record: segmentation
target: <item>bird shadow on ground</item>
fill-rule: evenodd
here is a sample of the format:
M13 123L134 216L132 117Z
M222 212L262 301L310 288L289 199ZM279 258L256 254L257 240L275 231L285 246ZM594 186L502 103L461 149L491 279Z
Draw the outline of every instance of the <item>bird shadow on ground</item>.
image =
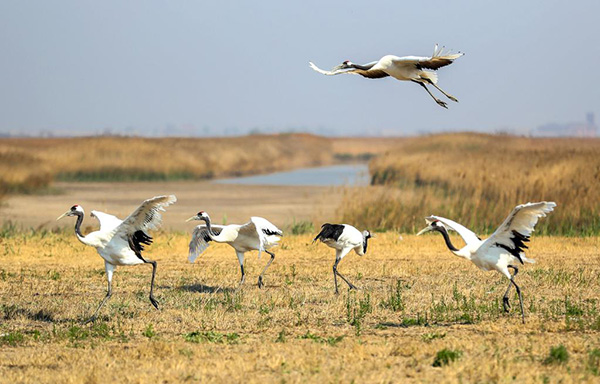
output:
M20 308L15 305L11 306L6 306L4 309L4 318L8 320L9 319L20 317L24 317L30 320L36 321L49 322L55 322L54 314L44 309L40 310L31 310L27 308Z
M230 292L231 293L237 291L237 289L229 287L215 287L202 284L197 283L199 284L184 285L177 288L181 290L189 292L204 293Z

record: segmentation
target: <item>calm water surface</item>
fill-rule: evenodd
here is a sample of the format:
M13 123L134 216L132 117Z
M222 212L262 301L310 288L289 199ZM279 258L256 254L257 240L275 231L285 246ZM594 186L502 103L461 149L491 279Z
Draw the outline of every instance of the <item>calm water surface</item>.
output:
M370 181L367 164L350 164L348 165L341 165L300 169L284 172L278 172L269 174L253 176L215 180L214 183L229 184L245 184L268 185L301 185L324 186L361 186L368 185Z

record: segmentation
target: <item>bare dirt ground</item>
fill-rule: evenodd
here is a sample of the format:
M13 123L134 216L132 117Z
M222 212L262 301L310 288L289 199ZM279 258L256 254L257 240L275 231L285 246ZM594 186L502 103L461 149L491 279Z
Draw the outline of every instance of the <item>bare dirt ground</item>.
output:
M53 183L53 188L61 193L50 195L19 195L8 197L0 208L0 223L11 221L26 228L52 228L58 226L65 226L66 222L55 222L56 218L75 204L81 204L88 214L92 209L102 211L124 218L130 213L145 199L161 194L175 194L179 200L163 216L165 230L189 231L191 225L184 220L201 210L208 211L215 222L242 223L247 221L250 216L263 216L282 228L291 224L295 221L314 221L331 220L337 203L343 189L331 187L224 185L207 182L186 182L115 182L111 183L95 182ZM97 227L97 221L86 216L83 226Z

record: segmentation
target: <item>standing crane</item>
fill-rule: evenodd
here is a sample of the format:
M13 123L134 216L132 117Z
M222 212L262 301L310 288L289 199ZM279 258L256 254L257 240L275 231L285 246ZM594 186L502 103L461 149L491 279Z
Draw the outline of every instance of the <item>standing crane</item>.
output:
M201 211L194 216L190 217L187 221L197 220L205 222L205 225L195 226L189 246L189 251L188 260L192 263L196 260L198 256L208 248L209 242L213 241L230 245L236 252L240 266L241 272L241 279L238 287L241 287L245 280L244 261L245 253L254 250L259 250L259 258L262 251L268 253L271 257L264 268L258 279L258 288L264 287L263 278L266 271L273 261L276 255L268 250L277 245L283 232L266 219L259 217L251 217L249 222L242 225L235 224L225 225L213 225L209 216L206 212Z
M334 224L326 223L322 225L320 233L314 238L313 243L318 240L330 247L336 249L336 260L333 266L333 271L335 287L335 293L339 295L337 279L337 275L348 284L349 289L358 289L354 285L347 280L344 276L337 271L337 267L340 262L350 251L354 250L357 255L362 256L366 254L367 250L368 241L372 236L368 230L361 232L351 225L345 224Z
M80 230L85 214L83 209L80 205L76 205L59 217L57 221L67 216L76 216L75 233L79 241L86 245L94 247L105 262L105 269L108 286L106 295L94 313L85 323L95 321L100 310L106 302L112 295L112 278L117 266L135 265L144 263L152 265L152 274L149 299L153 306L158 310L158 303L153 295L154 284L157 265L156 261L144 258L141 253L146 245L150 245L153 239L147 231L158 229L162 220L161 212L167 206L178 201L174 195L167 196L157 196L144 201L139 207L124 220L121 220L115 216L97 211L91 211L91 216L97 218L100 223L100 229L84 236Z
M309 66L314 70L322 74L329 76L344 74L357 74L370 79L376 79L390 76L398 80L405 81L411 81L423 87L431 97L435 100L437 104L447 109L447 103L435 97L427 87L427 85L431 85L437 89L450 100L458 103L458 99L442 90L437 84L438 80L438 76L436 72L439 68L452 64L454 60L462 56L463 53L454 54L441 48L440 49L436 43L432 57L407 56L401 57L391 55L387 55L376 61L361 65L353 63L348 60L328 71L320 69L313 63L309 61Z
M523 324L525 322L524 311L520 287L515 283L515 277L519 270L516 264L532 263L536 261L526 257L524 251L529 248L525 243L529 241L531 235L540 217L544 217L556 207L555 202L545 202L529 203L516 206L496 231L487 240L482 240L473 232L461 225L451 220L437 216L430 216L425 219L428 225L416 235L432 231L441 232L447 246L453 254L471 261L478 267L485 271L495 270L510 280L508 287L503 297L503 311L508 312L510 305L508 295L513 284L518 294ZM457 232L463 239L466 244L463 248L458 249L451 243L448 233L447 228ZM509 268L515 272L510 274Z

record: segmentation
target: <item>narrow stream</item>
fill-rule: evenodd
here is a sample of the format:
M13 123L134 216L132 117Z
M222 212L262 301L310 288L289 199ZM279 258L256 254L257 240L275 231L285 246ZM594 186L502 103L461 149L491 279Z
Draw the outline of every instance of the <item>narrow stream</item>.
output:
M282 185L291 186L295 185L312 186L364 186L369 184L370 178L367 164L346 164L340 165L299 169L291 171L273 173L269 174L243 177L222 179L215 180L212 182L223 184L270 185Z

